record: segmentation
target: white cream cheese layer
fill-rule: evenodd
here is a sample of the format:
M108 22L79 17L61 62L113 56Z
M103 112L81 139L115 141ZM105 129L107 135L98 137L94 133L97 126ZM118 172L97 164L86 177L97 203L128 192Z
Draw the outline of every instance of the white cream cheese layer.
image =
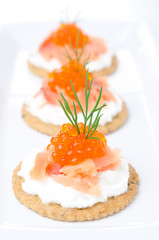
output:
M42 56L37 50L36 52L32 53L29 58L28 61L35 66L41 68L43 68L49 71L52 71L57 68L60 68L62 65L60 61L58 59L54 58L49 61L45 60ZM86 66L89 70L90 72L99 71L107 67L110 67L112 63L112 56L114 56L110 53L108 52L104 54L101 54L99 57L99 58L88 63Z
M53 203L57 203L66 208L84 208L92 206L98 202L106 202L108 197L117 196L121 194L126 192L128 187L129 169L127 161L123 159L117 169L113 171L108 170L104 172L99 173L100 180L99 185L101 189L101 196L93 196L76 190L71 187L66 187L54 181L51 177L47 176L42 180L38 181L31 179L29 172L33 168L36 155L39 152L43 150L39 149L33 149L28 155L22 162L21 170L18 173L18 175L24 178L24 182L22 184L22 188L26 193L34 195L38 195L44 204Z
M112 63L112 59L113 55L109 52L108 52L104 54L101 54L98 59L91 61L86 65L86 68L89 69L90 73L91 72L99 71L105 68L111 67Z
M68 122L68 120L64 112L60 106L58 106L51 104L48 103L44 105L44 102L45 104L46 100L41 92L37 97L29 97L26 101L27 109L33 116L37 117L44 122L49 123L56 125L61 125L67 122ZM103 115L101 119L100 120L100 125L104 126L107 123L112 121L113 117L114 117L120 112L121 112L123 106L123 102L121 98L117 96L113 93L113 94L116 98L116 101L113 101L107 102L107 106L105 107L101 113L103 113ZM78 116L78 122L83 122L83 117L82 113L79 113Z
M37 52L33 52L35 53L32 53L28 59L29 62L35 66L39 68L43 68L49 71L50 72L61 67L62 66L60 61L58 59L54 58L49 61L45 60L41 54Z

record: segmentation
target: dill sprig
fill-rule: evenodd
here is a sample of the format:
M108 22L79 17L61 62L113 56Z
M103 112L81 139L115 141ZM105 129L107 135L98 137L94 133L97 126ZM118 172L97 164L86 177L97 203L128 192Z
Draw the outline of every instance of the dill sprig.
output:
M76 45L76 47L74 48L71 41L71 38L69 38L69 43L70 47L72 50L74 54L77 61L77 70L79 70L79 63L83 53L85 45L85 37L83 41L81 50L79 54L78 54L79 38L79 29L77 29ZM66 46L65 47L65 54L67 58L71 61L73 61L73 59L72 59ZM87 58L85 60L83 64L83 66L82 71L83 71L85 67L88 63L90 58L90 53Z
M99 138L95 137L93 137L93 135L97 128L99 124L100 118L101 118L103 114L100 114L102 109L106 106L106 104L105 102L102 106L98 107L102 94L102 86L96 103L94 107L90 113L88 113L88 106L91 89L93 82L93 77L92 79L89 86L89 90L88 87L88 70L87 70L85 82L85 97L86 107L84 112L84 110L77 95L73 85L71 81L70 81L73 92L77 102L81 110L84 120L84 127L83 134L86 134L86 139L98 139L99 141ZM76 107L74 102L73 101L74 115L73 112L71 110L69 105L66 99L63 95L64 94L60 93L64 103L63 103L58 99L59 102L67 117L71 123L77 130L78 134L80 134L81 133L78 126L78 119ZM96 116L93 122L93 114L96 113ZM88 123L88 127L87 134L86 133L86 127Z
M74 15L72 20L71 20L68 6L66 5L60 12L60 16L61 14L60 18L62 19L59 19L59 23L62 24L70 23L75 24L79 23L85 20L83 16L82 17L82 12L81 10L79 11Z

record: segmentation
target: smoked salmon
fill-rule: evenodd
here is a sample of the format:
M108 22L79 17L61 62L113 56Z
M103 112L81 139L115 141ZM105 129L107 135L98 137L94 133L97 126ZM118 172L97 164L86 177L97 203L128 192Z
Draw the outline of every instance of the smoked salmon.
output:
M77 95L80 101L83 108L85 108L85 86L86 85L82 84L82 80L85 79L86 73L86 69L84 69L80 76L78 72L73 68L69 65L70 66L63 66L63 70L57 70L58 72L55 76L57 78L48 78L43 80L41 90L45 98L48 102L52 104L59 105L59 103L58 99L61 99L60 92L64 95L67 101L70 105L71 109L73 109L73 101L74 101L78 112L80 111L79 107L76 101L73 91L71 87L70 80L72 80L72 84L75 86ZM91 110L95 104L97 100L100 91L101 85L103 89L102 93L103 92L100 102L101 105L108 101L116 101L116 99L109 89L109 87L106 76L102 76L98 77L91 74L92 78L90 76L90 81L89 79L88 84L89 85L91 80L93 77L93 82L89 99L89 110ZM56 70L50 75L54 77L54 72L56 72ZM76 81L78 84L78 89L76 86Z
M99 137L99 140L95 139L85 139L85 135L81 133L77 134L75 128L70 124L63 124L61 132L52 138L50 144L42 152L37 154L34 166L30 173L31 177L36 180L39 180L43 178L48 175L55 181L67 187L71 187L79 191L96 196L100 194L99 182L99 178L98 173L103 171L114 170L117 168L121 161L121 157L120 150L118 149L111 150L107 145L104 135L100 133L96 130L93 137ZM81 131L84 124L80 123L79 126Z
M107 51L106 44L105 46L105 41L99 38L91 37L84 34L80 28L79 28L74 24L61 24L59 28L55 31L53 31L47 39L43 42L39 48L39 53L48 61L54 58L58 59L61 63L62 65L67 63L69 60L66 56L65 46L71 58L74 58L74 53L72 49L77 47L78 56L80 53L84 42L84 48L83 53L81 59L81 63L82 63L89 57L90 60L94 60L98 58L100 54L106 53ZM78 46L76 46L78 33L79 33Z

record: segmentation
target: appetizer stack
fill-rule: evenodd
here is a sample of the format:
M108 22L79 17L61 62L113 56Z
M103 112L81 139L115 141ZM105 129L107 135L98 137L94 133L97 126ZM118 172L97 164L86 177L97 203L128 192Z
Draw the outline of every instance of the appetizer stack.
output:
M107 80L107 76L97 76L92 73L86 71L86 66L80 63L80 59L81 53L80 56L77 55L75 59L70 59L67 64L63 65L60 69L56 69L51 73L43 80L41 89L32 97L29 98L23 106L22 115L26 123L33 128L45 134L52 135L60 130L62 124L66 122L66 117L61 107L60 103L57 99L63 98L63 93L69 103L72 110L74 106L74 104L77 109L77 113L80 121L83 116L82 108L78 106L77 96L79 99L83 108L85 105L85 82L86 74L88 74L88 86L92 86L92 89L89 104L88 112L90 112L93 108L94 103L97 101L99 92L101 97L100 100L100 104L104 104L107 103L108 107L102 111L103 116L100 121L98 129L105 134L112 132L122 126L125 121L127 117L127 109L126 105L122 99L116 94L110 90ZM101 85L103 89L103 93L101 96L100 89ZM71 88L71 85L70 80L75 87ZM93 84L92 83L91 79L94 79ZM77 94L74 95L75 90Z
M22 108L22 116L27 124L34 129L42 133L52 136L49 145L43 149L33 149L28 155L16 168L13 173L12 183L14 192L17 199L27 207L37 212L41 215L52 219L66 221L83 221L97 219L105 217L119 211L129 204L137 193L139 181L138 175L133 167L122 157L119 149L112 149L108 146L107 141L104 135L114 131L124 124L127 118L127 108L125 103L111 88L108 83L106 74L112 73L117 68L117 58L111 54L111 62L108 67L107 60L110 56L103 40L86 35L74 24L63 24L44 41L36 53L31 55L28 61L29 69L35 74L43 78L42 85L35 95L28 98Z
M74 55L73 49L77 48L78 53L84 47L81 60L83 62L89 57L90 62L87 67L89 68L90 72L94 72L99 75L108 74L112 74L117 68L118 62L116 56L112 54L108 51L104 40L86 35L76 24L72 23L67 23L65 24L61 24L58 29L52 32L44 41L38 49L38 50L31 54L28 60L28 65L31 71L35 74L43 78L45 78L48 72L60 67L68 62L68 58L65 52L65 48L67 47L67 51L71 57ZM80 39L77 44L77 38Z

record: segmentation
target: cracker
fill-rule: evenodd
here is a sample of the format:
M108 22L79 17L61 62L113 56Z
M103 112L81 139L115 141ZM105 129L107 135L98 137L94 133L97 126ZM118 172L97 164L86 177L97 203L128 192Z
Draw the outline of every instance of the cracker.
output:
M109 75L110 74L116 71L116 70L118 66L118 61L116 56L113 56L112 59L112 65L109 67L103 69L99 71L93 72L93 74L95 74L97 76ZM48 75L48 70L45 69L41 67L38 67L34 65L30 62L28 60L28 66L32 73L33 73L41 78L43 78L43 79L47 77Z
M54 125L50 123L46 123L41 120L37 117L32 115L27 109L27 105L25 103L22 108L22 116L25 122L32 128L38 131L47 135L52 136L61 130L61 126L59 125ZM107 134L112 132L116 130L123 125L127 118L128 114L127 107L125 103L123 103L123 107L121 112L120 112L113 118L112 122L107 123L105 126L100 126L99 125L98 130L104 134Z
M109 67L107 67L99 71L93 72L94 75L98 76L109 75L113 73L117 70L118 64L118 60L116 56L114 55L112 58L112 65Z
M130 174L128 184L128 188L127 192L116 197L111 197L105 202L100 202L90 207L80 209L76 208L64 208L59 204L43 204L39 197L36 195L32 195L24 192L21 186L24 179L18 176L17 174L21 167L21 162L16 168L13 173L12 180L12 184L14 193L17 199L28 208L38 213L42 216L50 218L55 220L68 221L82 221L93 220L103 218L118 212L128 205L133 199L137 193L139 183L139 179L138 175L133 167L129 164L129 170Z

